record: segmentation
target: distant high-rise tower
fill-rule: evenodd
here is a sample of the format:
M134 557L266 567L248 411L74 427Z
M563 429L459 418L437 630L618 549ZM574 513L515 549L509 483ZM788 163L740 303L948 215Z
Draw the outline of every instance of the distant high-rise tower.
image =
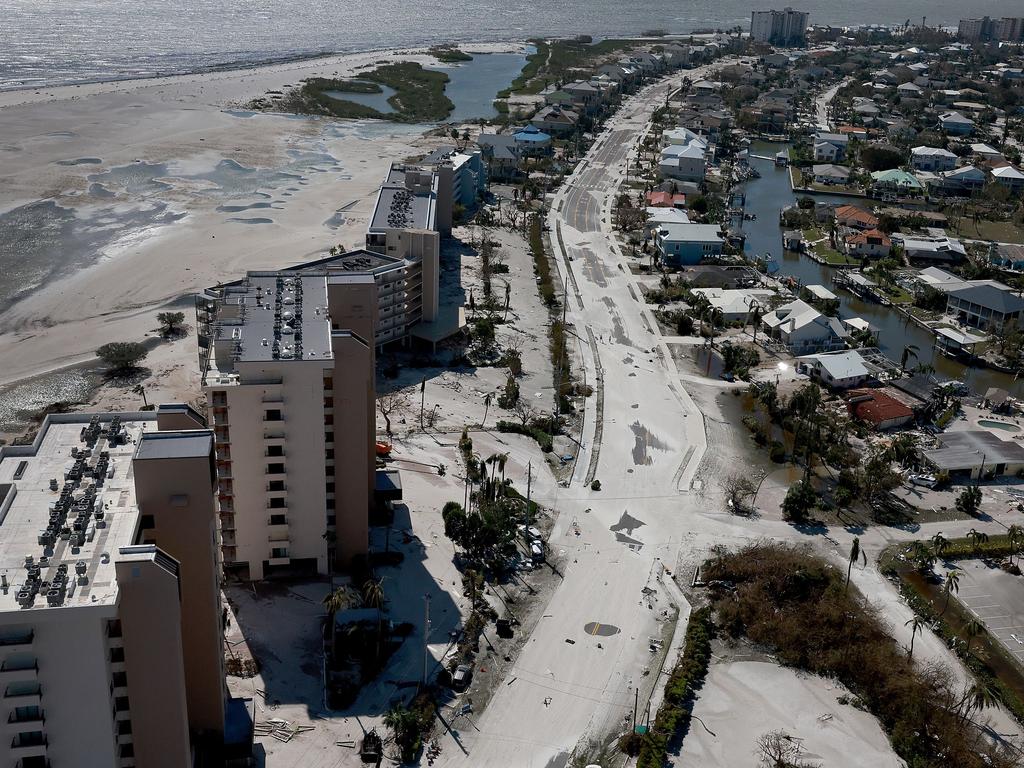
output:
M795 11L789 6L780 11L775 10L753 11L751 17L751 39L777 46L803 46L806 42L806 30L808 25L809 13L801 11Z

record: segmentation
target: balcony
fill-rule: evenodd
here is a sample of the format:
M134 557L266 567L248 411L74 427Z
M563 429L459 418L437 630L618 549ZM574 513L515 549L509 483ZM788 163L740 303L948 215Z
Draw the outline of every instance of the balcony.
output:
M16 682L8 684L4 690L4 699L9 701L12 706L29 706L41 703L41 684L35 681L26 681L24 682Z
M275 543L288 543L290 540L290 536L286 525L280 526L271 526L268 530L268 541Z
M38 681L38 664L34 661L29 664L13 664L6 662L0 665L0 685L5 685L9 683L32 681Z
M222 528L222 546L227 547L236 547L236 540L234 531L224 531Z
M45 712L37 707L37 711L20 716L15 712L11 712L7 720L7 733L17 733L25 731L37 731L43 728L45 723Z
M220 516L220 526L222 532L233 532L236 530L235 525L235 518L234 514L226 514L222 513Z
M284 403L283 393L266 393L262 396L261 401L263 403Z
M31 629L26 631L7 635L0 637L0 651L5 654L14 653L22 653L31 651L32 644L34 639L34 634Z
M43 733L36 731L23 734L19 733L11 740L11 755L19 758L42 757L46 757L47 739Z
M273 440L284 439L286 435L285 431L282 426L281 428L264 428L264 440Z

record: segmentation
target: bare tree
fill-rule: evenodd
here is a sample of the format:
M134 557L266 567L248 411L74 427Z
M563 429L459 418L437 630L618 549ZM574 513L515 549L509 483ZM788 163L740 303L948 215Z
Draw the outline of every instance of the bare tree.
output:
M803 749L801 744L802 740L791 736L782 729L764 734L758 739L756 753L760 758L759 765L763 768L816 768L816 764L801 760L800 755Z
M537 411L527 399L521 398L515 404L512 409L513 412L519 419L523 426L526 426L538 416Z
M727 477L721 486L725 492L729 510L737 514L749 514L752 510L752 503L757 494L758 486L749 475L736 473Z
M390 438L392 435L391 417L399 415L404 412L409 406L410 402L408 392L400 390L387 393L378 397L377 404L378 411L385 420L386 435Z

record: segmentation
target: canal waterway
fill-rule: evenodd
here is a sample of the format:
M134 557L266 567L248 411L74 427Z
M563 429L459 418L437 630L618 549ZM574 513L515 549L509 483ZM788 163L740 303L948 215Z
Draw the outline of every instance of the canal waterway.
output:
M762 175L745 183L746 213L756 215L756 219L744 221L741 228L746 236L745 250L749 256L771 254L779 266L778 276L791 276L805 284L821 284L832 289L832 277L836 270L818 263L807 256L785 251L782 246L782 230L779 226L780 209L796 202L797 196L792 191L788 169L776 167L772 161L751 158L750 163ZM864 301L844 290L834 290L840 301L841 318L862 317L878 330L879 347L889 359L898 363L905 347L910 344L918 348L918 362L934 365L937 377L962 381L981 395L990 387L1001 387L1019 396L1024 394L1024 382L1014 381L1012 376L989 369L968 367L939 353L934 347L934 335L891 307ZM750 148L751 153L769 157L789 146L756 141ZM828 195L816 195L818 200L865 205L866 200ZM912 357L907 366L916 365Z

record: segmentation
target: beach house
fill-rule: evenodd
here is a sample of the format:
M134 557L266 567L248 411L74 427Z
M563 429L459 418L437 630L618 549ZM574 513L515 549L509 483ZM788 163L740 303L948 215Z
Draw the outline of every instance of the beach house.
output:
M811 305L798 299L776 309L762 317L762 323L771 337L784 345L794 354L803 355L823 351L831 351L846 348L845 339L850 335L837 318L825 316Z
M856 350L844 350L842 351L805 355L797 358L797 370L817 382L832 389L846 389L864 384L872 378L872 374L865 365L861 356Z
M911 149L911 167L915 170L933 172L947 171L955 168L958 156L946 149L924 146L918 146Z
M947 292L947 302L946 313L953 316L963 325L995 333L1001 332L1011 321L1021 328L1021 320L1024 315L1024 299L1016 295L1008 288L1000 288L990 284L968 286Z
M677 223L664 225L655 232L655 244L661 255L663 263L669 266L695 265L705 258L721 255L724 241L720 233L720 226L708 224Z
M939 114L938 121L939 127L949 135L960 136L970 135L974 131L975 125L973 121L956 111L950 111Z

